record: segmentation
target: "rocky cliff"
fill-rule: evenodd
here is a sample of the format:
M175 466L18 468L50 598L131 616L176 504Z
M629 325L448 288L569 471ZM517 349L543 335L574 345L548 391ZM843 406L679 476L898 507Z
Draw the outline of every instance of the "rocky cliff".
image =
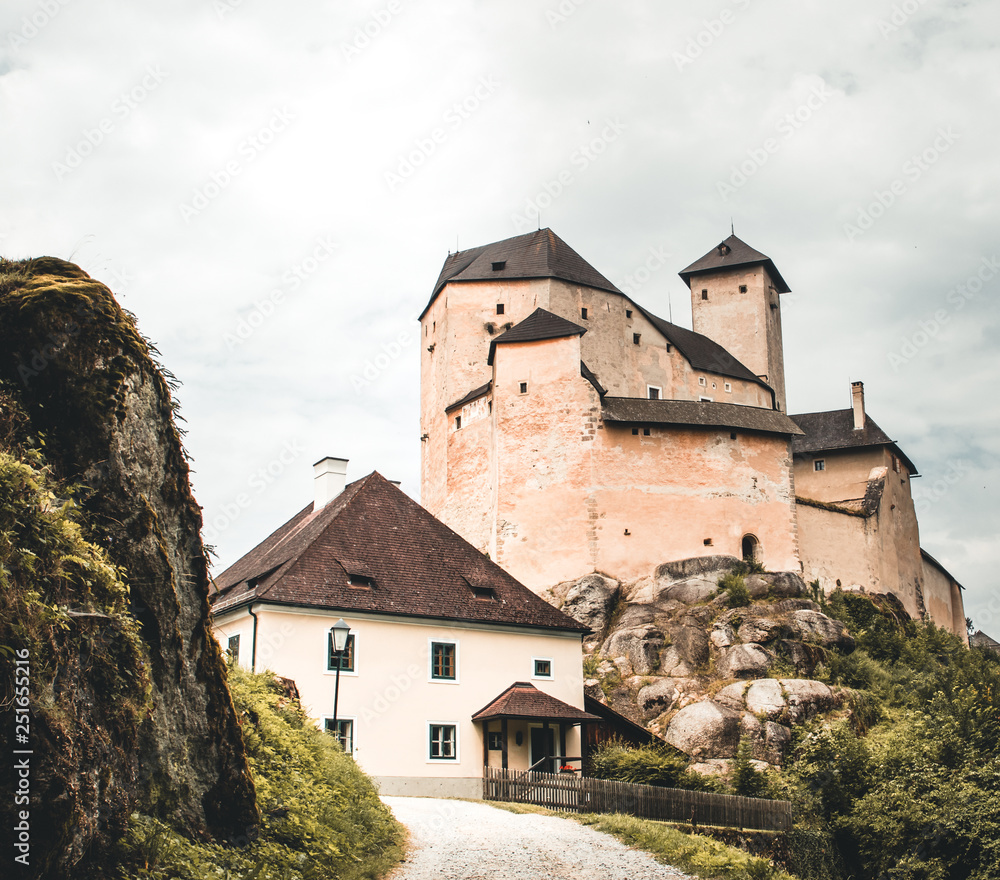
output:
M192 496L169 386L135 325L106 288L73 264L47 257L21 262L0 261L0 444L9 474L1 505L21 504L24 515L8 516L0 548L5 553L0 644L30 653L31 774L30 778L31 876L68 876L123 832L129 813L138 808L200 838L246 838L259 822L254 792L219 650L208 629L207 561L200 537L201 514ZM13 805L4 800L0 820L6 829L14 827ZM13 658L4 656L4 678L10 687ZM66 537L65 546L44 538L49 532Z
M821 672L829 647L852 651L855 642L842 623L824 615L799 576L789 572L732 574L742 566L736 558L715 556L663 564L649 577L625 585L597 574L555 586L544 597L593 630L584 645L585 685L588 693L688 754L696 771L713 775L726 772L743 736L749 739L755 760L780 766L790 745L792 726L822 713L851 712L850 695L812 677ZM720 582L733 584L735 591L720 587Z

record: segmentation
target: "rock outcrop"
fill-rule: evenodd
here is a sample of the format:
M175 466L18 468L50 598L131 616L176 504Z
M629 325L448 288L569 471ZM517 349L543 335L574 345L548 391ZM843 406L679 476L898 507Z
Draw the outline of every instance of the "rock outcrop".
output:
M693 769L710 774L724 773L743 736L749 740L754 761L764 764L781 765L791 741L793 726L816 716L844 709L840 694L811 676L831 650L853 651L854 641L844 625L822 613L797 573L749 573L744 580L753 601L745 607L730 607L718 581L739 564L735 558L718 556L660 564L652 576L622 585L597 574L558 586L552 592L563 599L562 609L593 628L584 650L597 656L597 676L588 681L588 692L691 756Z
M84 855L98 853L123 833L130 812L137 809L156 815L194 836L248 840L259 819L239 726L226 684L223 660L208 627L208 565L200 536L201 514L191 492L169 387L130 317L123 312L107 289L74 265L51 257L15 263L0 260L0 444L15 457L30 457L64 488L72 485L85 533L122 571L131 591L131 609L108 627L135 628L142 640L142 668L121 671L150 687L146 717L129 730L107 726L109 704L116 699L93 675L84 652L104 649L86 628L94 617L72 617L72 608L60 610L71 623L37 651L53 653L53 665L34 668L31 686L33 765L31 808L34 853L50 853L47 863L34 862L34 876L70 877ZM65 603L86 609L89 600L84 588L65 597ZM13 828L8 798L0 821Z

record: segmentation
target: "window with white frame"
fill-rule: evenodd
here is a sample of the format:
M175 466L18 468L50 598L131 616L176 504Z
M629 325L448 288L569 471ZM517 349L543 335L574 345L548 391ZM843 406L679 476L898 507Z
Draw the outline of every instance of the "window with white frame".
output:
M818 459L814 461L814 471L825 471L825 459Z
M553 662L551 658L539 658L537 657L532 659L532 677L538 679L551 679L553 676Z
M433 681L458 682L458 642L431 640L430 645L430 679Z
M458 761L458 754L457 724L452 722L428 722L428 759L432 761Z
M724 388L725 392L729 393L732 392L732 384L728 381L724 383Z
M662 395L662 388L658 386L647 385L647 398L651 400L657 400L661 399Z
M336 736L346 754L353 755L355 747L354 739L355 719L338 717L335 730L334 725L333 717L324 717L324 730L330 734Z

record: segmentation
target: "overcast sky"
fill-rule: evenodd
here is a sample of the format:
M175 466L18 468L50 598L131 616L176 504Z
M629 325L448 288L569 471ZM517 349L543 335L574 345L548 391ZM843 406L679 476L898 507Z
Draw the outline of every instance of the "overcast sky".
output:
M689 292L676 273L728 235L731 221L739 238L772 258L793 291L782 298L789 411L846 409L852 380L864 380L869 411L924 475L914 483L923 545L966 586L966 610L978 626L1000 638L998 581L1000 453L998 294L1000 287L1000 51L1000 4L983 0L658 3L647 0L297 2L214 0L127 4L82 0L5 0L0 11L0 253L10 258L53 255L75 261L113 290L178 378L196 491L221 570L311 500L311 464L328 453L350 459L349 480L377 470L419 498L418 317L447 253L546 226L651 311L690 327Z

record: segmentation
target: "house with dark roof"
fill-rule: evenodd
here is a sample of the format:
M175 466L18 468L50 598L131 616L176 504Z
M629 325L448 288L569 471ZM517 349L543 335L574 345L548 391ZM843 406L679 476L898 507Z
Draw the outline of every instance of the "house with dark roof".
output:
M780 297L791 289L771 258L732 235L679 272L691 295L693 329L679 327L636 303L548 228L448 255L421 315L421 501L428 509L535 592L596 572L627 582L650 575L660 563L702 556L729 555L758 561L771 570L793 570L831 590L838 585L896 594L913 617L927 617L961 635L965 633L960 584L921 550L909 480L918 475L912 461L863 411L863 390L858 382L852 409L788 416L786 408Z
M920 474L912 461L866 412L863 382L857 381L852 383L850 409L799 414L791 417L804 432L791 440L795 469L799 547L804 577L829 591L838 587L895 593L913 619L928 618L966 638L962 587L940 563L920 548L918 520L910 485Z
M217 577L211 603L215 635L236 661L254 670L270 669L296 684L305 710L338 736L344 747L388 794L481 796L483 766L551 768L555 760L582 757L581 725L601 720L585 711L580 640L588 629L545 602L376 472L346 485L346 460L327 458L314 465L315 499ZM345 652L335 652L331 628L340 618L351 628Z

